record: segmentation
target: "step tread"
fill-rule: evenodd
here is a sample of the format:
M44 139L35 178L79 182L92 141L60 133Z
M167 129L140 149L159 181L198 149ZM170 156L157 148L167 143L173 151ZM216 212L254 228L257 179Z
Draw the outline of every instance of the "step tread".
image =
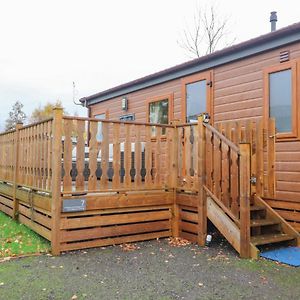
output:
M261 206L253 205L251 205L250 208L251 211L256 211L265 210L265 207Z
M283 233L278 233L276 234L268 234L255 236L251 237L251 243L255 245L261 245L279 242L287 241L295 239L295 237L291 235Z
M280 224L280 222L274 220L264 219L254 219L250 221L250 225L251 227L264 226Z

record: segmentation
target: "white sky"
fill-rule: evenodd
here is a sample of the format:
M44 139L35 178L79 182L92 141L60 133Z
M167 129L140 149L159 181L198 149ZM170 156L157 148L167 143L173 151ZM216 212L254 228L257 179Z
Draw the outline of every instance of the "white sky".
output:
M0 128L3 129L3 125L14 102L18 100L24 104L26 113L30 115L31 111L40 104L42 105L48 101L53 102L60 98L70 115L76 111L81 115L86 115L86 110L72 104L72 81L76 82L78 99L114 86L189 60L185 52L177 43L184 27L191 22L196 4L204 5L213 1L187 0L102 0L95 1L35 0L0 0ZM270 31L269 15L272 10L278 11L277 29L300 21L300 0L253 0L247 1L227 0L217 1L220 14L231 17L230 29L237 42L252 38Z

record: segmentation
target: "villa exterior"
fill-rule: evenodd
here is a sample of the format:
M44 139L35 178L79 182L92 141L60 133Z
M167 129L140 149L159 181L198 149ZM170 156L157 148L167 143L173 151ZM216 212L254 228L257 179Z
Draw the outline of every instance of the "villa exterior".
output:
M300 231L300 90L300 22L292 25L202 57L142 78L129 82L81 99L89 109L89 117L108 118L114 120L131 120L143 122L170 123L175 120L185 123L194 120L201 112L208 112L211 118L211 124L215 125L221 122L228 122L253 119L253 120L275 118L276 122L276 161L275 165L276 187L276 193L274 199L269 199L269 204L275 208Z

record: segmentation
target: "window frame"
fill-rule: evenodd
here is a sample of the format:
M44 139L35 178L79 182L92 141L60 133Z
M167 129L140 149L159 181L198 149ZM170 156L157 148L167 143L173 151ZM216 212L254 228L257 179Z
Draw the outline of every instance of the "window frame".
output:
M109 119L109 111L108 109L104 109L100 111L93 112L93 118L96 118L96 116L101 115L105 115L105 120Z
M150 123L150 104L156 102L162 101L164 100L168 100L168 124L170 124L173 120L173 115L174 111L173 106L173 98L174 100L173 92L172 94L162 95L154 97L149 98L146 102L147 108L147 112L146 119L147 123ZM165 125L167 125L166 123Z
M182 94L181 101L181 118L183 123L186 123L186 107L187 103L186 94L187 89L186 88L187 84L196 83L194 82L205 80L208 82L212 82L213 84L213 75L212 71L207 71L205 72L204 72L189 76L182 78L181 83L181 96ZM208 84L206 87L206 111L210 116L210 122L213 123L213 90L212 86Z
M282 63L264 69L264 85L263 83L264 91L264 110L265 126L267 126L268 119L270 118L270 85L269 76L270 74L286 70L291 70L291 75L292 79L291 81L292 85L291 96L292 94L291 105L292 118L291 122L292 128L291 132L284 132L276 133L276 140L281 141L298 140L299 136L300 129L299 128L300 123L298 120L300 116L299 111L299 97L297 87L299 80L299 70L297 70L297 60L292 60L287 62Z
M108 120L109 118L109 110L107 109L105 109L107 110L97 111L98 112L93 114L93 118L98 120L98 124L97 125L99 131L99 122L101 122L101 120ZM97 133L96 138L98 143L101 143L103 140L103 138L102 134L103 134L101 131L101 139L99 139L98 132ZM96 117L100 115L105 115L105 118L103 119L99 119ZM102 129L102 124L101 127Z

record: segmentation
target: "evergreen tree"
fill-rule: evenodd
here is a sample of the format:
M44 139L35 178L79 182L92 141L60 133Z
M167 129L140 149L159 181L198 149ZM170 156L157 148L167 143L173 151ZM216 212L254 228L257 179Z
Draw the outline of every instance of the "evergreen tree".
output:
M17 123L24 123L26 119L27 118L25 113L23 111L23 106L24 106L21 102L17 101L16 101L14 105L13 104L12 109L9 113L9 117L6 121L5 130L11 130L15 129Z

